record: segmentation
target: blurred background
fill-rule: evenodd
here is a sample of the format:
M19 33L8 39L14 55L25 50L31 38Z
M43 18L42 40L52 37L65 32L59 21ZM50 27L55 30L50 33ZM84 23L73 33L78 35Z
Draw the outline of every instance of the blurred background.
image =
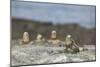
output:
M73 35L72 36L75 40L75 41L81 45L96 45L96 15L95 10L96 10L95 6L85 5L79 5L63 4L57 4L47 3L31 2L14 1L12 1L11 6L11 30L12 40L15 39L17 39L22 38L23 32L27 31L28 33L29 31L30 37L33 41L35 39L37 34L39 33L43 35L46 39L50 39L51 34L50 36L52 30L56 30L57 32L58 38L61 40L65 40L65 36L69 34Z

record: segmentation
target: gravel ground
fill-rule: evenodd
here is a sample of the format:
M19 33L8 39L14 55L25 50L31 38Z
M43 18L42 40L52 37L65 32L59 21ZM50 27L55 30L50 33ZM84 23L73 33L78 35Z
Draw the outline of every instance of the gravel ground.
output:
M45 43L39 44L37 43L33 44L19 45L19 40L12 40L12 44L11 55L11 62L12 66L21 65L36 64L42 64L57 63L61 63L65 62L63 63L67 62L65 63L70 62L77 62L90 61L94 61L96 59L95 56L95 45L84 45L83 47L87 49L89 50L87 50L73 54L72 53L68 53L64 52L65 47L64 46L58 47L60 46L52 46L51 44Z

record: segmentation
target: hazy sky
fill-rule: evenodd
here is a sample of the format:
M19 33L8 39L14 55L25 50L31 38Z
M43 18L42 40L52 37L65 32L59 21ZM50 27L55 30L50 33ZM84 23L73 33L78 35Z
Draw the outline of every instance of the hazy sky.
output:
M47 21L49 21L55 23L77 23L83 26L88 27L94 27L95 25L95 6L87 6L77 5L61 4L56 4L44 3L28 2L12 1L12 7L10 8L12 8L11 12L12 10L12 15L13 17L22 18L34 20Z

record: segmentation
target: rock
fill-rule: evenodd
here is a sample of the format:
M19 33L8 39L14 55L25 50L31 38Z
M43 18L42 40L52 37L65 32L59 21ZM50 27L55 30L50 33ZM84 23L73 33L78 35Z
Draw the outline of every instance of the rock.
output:
M11 43L15 45L10 49L12 50L11 53L11 59L12 63L11 61L12 66L21 65L25 65L34 64L32 65L37 64L42 64L57 63L63 63L67 62L65 63L69 62L67 63L71 62L75 62L88 61L92 61L96 59L95 56L95 50L93 49L89 49L85 51L77 52L79 53L73 53L75 54L71 53L63 52L65 48L63 45L63 47L55 46L51 46L51 44L45 45L46 44L48 43L44 43L44 45L36 45L35 43L32 43L32 45L23 45L25 46L21 45L17 45L20 44L16 41L18 40L12 40L12 41ZM91 46L90 44L89 47ZM93 45L92 47L94 47ZM87 47L88 49L88 46Z

